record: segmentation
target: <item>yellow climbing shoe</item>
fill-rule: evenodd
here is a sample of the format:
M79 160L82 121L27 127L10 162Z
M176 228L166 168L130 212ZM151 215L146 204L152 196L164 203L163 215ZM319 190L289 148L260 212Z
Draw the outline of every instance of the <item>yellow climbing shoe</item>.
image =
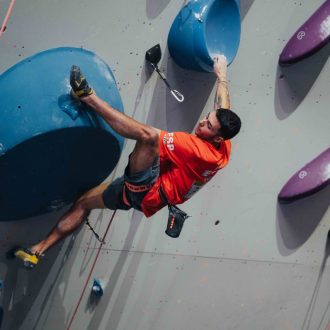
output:
M19 249L18 247L14 253L15 257L23 261L24 267L31 269L35 267L39 261L40 257L40 255L36 253L33 253L27 248L20 247Z
M94 93L93 89L90 87L86 79L78 66L73 65L71 68L70 75L70 84L72 88L73 93L79 98L84 97L90 95Z

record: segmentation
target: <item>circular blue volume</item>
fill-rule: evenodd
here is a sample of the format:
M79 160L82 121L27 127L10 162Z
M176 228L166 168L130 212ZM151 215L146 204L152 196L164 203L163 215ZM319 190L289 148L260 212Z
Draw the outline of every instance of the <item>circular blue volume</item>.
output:
M0 89L2 94L0 120L0 221L21 219L55 210L74 201L81 193L101 183L112 171L118 162L123 146L123 138L111 129L102 118L97 115L86 106L70 96L69 74L72 64L80 66L90 85L96 90L97 94L119 111L123 112L123 107L113 74L105 62L93 53L79 48L66 47L53 49L39 53L16 64L0 76Z

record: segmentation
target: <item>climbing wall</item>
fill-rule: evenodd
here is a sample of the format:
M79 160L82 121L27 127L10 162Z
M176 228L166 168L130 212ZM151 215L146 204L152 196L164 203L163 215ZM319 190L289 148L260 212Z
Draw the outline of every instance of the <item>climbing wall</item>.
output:
M243 125L241 133L233 141L231 163L182 207L190 216L179 238L174 239L165 235L167 213L165 209L147 219L138 211L94 210L89 221L106 241L102 246L86 226L49 251L35 270L23 269L17 260L8 259L7 251L17 244L27 246L43 238L66 209L28 219L0 223L0 303L3 313L1 330L21 330L96 329L100 330L227 329L253 330L270 329L330 329L330 301L329 296L330 274L329 262L330 244L327 240L330 223L329 202L330 186L314 195L289 205L278 205L277 194L292 174L327 148L330 140L329 83L330 73L328 45L310 58L285 69L278 67L279 55L288 40L301 24L322 4L322 0L241 0L241 41L237 57L228 69L229 87L233 110L240 115ZM6 29L0 37L0 74L19 61L40 51L61 46L83 47L94 52L108 64L115 75L126 113L138 120L168 131L192 131L199 118L213 108L215 78L212 73L186 71L178 67L168 55L167 37L172 21L185 2L174 0L101 0L59 1L42 0L18 1L0 0L0 24L10 14ZM173 86L185 95L185 102L178 103L144 61L145 51L157 43L161 45L163 56L159 66ZM127 140L120 161L108 180L121 175L134 144ZM90 294L94 277L104 284L104 294L100 298Z

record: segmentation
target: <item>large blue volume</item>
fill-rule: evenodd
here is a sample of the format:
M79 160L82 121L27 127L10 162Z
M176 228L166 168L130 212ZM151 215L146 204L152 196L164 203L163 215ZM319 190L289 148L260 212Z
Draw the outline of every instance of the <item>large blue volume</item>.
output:
M223 54L227 57L228 65L232 62L236 55L239 46L241 29L240 18L239 0L190 0L180 11L176 17L171 27L168 38L168 48L171 56L176 63L183 68L191 70L213 72L213 57L217 54Z
M22 219L52 211L72 202L82 193L103 181L114 169L119 159L124 143L123 138L111 129L103 119L70 95L71 88L69 82L70 67L74 64L80 66L88 81L100 97L123 113L123 106L113 74L107 64L92 52L79 48L67 47L52 49L39 53L16 64L0 76L1 103L0 120L0 221Z

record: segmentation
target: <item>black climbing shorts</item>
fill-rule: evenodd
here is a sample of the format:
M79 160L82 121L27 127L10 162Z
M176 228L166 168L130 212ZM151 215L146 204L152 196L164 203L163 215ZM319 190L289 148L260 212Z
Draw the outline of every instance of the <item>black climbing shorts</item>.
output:
M148 192L156 181L159 176L160 168L159 161L159 157L157 157L154 162L152 166L145 170L132 175L129 174L129 165L126 166L125 170L124 175L114 180L106 189L103 193L103 201L106 207L113 210L117 209L126 210L133 208L141 211L141 204L143 199Z

